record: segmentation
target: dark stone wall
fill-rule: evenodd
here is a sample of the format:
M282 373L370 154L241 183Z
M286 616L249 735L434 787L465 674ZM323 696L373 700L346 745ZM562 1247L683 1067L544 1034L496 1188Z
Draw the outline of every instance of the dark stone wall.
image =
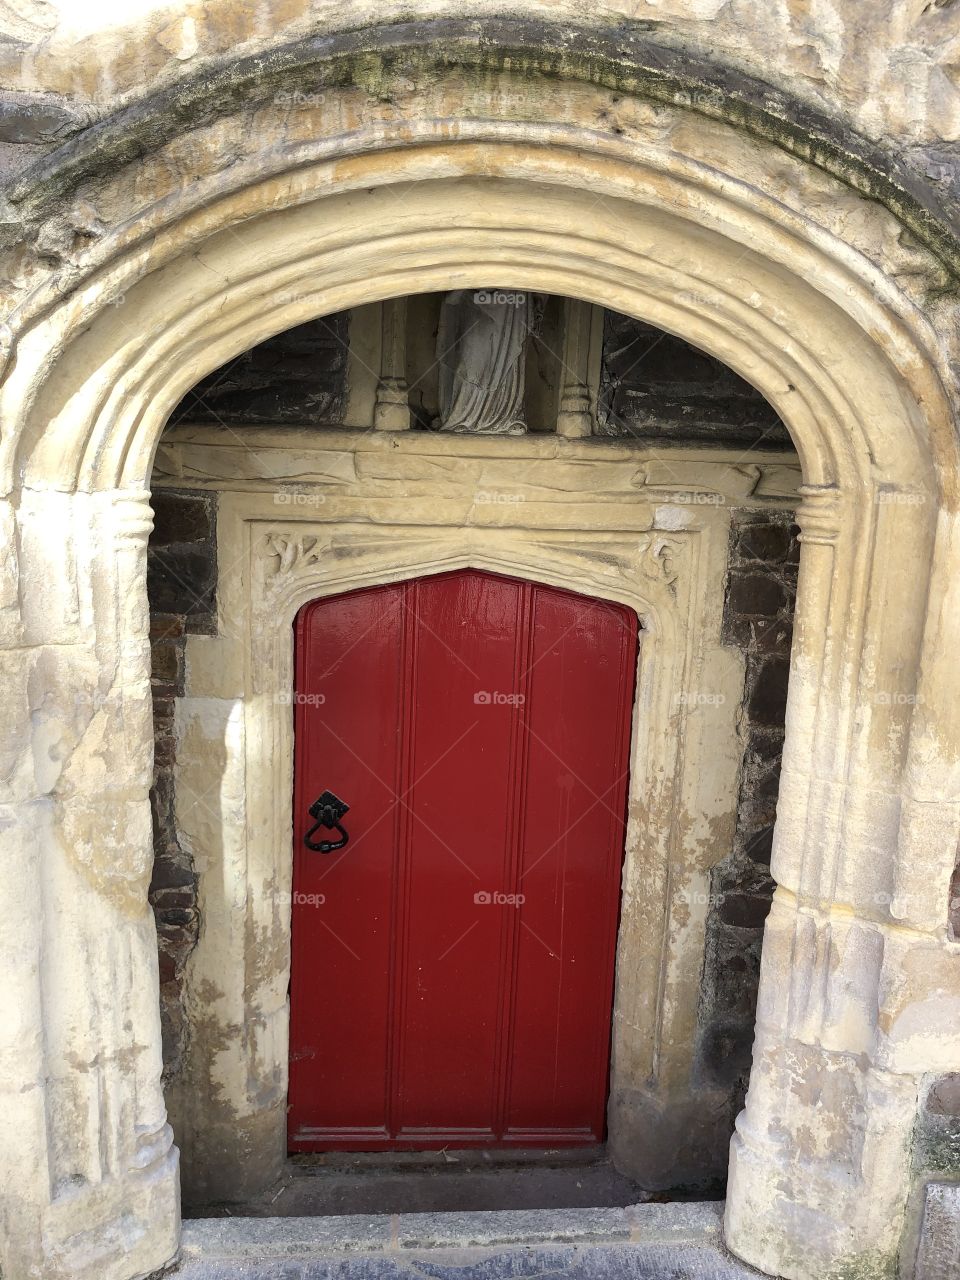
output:
M914 1134L914 1166L927 1176L940 1177L952 1180L960 1176L960 1073L950 1073L930 1080L917 1121Z
M924 1080L921 1090L921 1103L914 1126L912 1148L912 1181L914 1189L914 1230L919 1234L925 1187L931 1183L960 1183L960 1072L951 1072L939 1076L931 1075ZM947 1269L923 1270L923 1276L956 1276L956 1267L949 1269L950 1240L942 1240L939 1249L931 1250L943 1259ZM957 1259L954 1253L950 1258L955 1265Z
M189 1030L183 1008L183 967L199 936L200 920L197 902L197 878L190 853L180 843L175 820L174 791L175 754L174 701L184 693L184 638L191 633L214 633L216 629L216 500L214 495L178 490L159 490L151 496L156 520L148 547L147 583L151 614L152 683L155 743L154 781L151 796L154 838L154 868L148 897L154 910L158 934L164 1074L166 1079L178 1072Z
M741 1108L750 1068L763 927L774 888L770 863L784 733L784 719L800 546L792 511L734 511L732 521L722 629L723 643L739 647L746 659L746 681L739 719L744 742L733 849L713 871L699 1012L700 1025L696 1072L701 1085L730 1092L730 1126Z
M207 375L180 401L169 419L171 425L182 422L234 425L263 423L311 426L322 422L329 425L342 422L346 393L349 328L349 311L307 322L272 336Z
M601 381L598 400L598 435L652 439L662 443L761 446L765 449L793 449L789 433L763 396L724 364L680 338L622 314L607 309L604 320Z
M742 446L792 451L790 434L763 396L724 364L680 338L610 310L605 311L597 431L600 436L654 440L661 444ZM337 425L343 422L347 393L350 312L345 312L311 321L268 338L203 378L176 407L169 422L216 423L228 427L262 423L302 426ZM420 356L408 366L414 427L431 428L437 405L419 403L424 396L435 399L435 325L441 294L411 298L407 354ZM556 387L544 392L539 364L544 349L561 348L562 336L555 323L546 347L536 333L528 346L528 415L531 430L553 430L545 404L555 401ZM427 327L434 331L424 350L419 328L433 315ZM559 313L559 298L546 299L546 311Z

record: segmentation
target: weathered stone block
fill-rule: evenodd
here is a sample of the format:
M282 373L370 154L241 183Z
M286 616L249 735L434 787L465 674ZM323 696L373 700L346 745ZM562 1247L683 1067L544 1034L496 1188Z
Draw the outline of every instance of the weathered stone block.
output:
M148 557L147 585L152 608L160 613L179 613L186 619L188 630L192 621L208 618L213 613L216 589L216 557L212 549L204 544L173 544L154 550Z
M783 584L774 577L758 573L735 573L730 576L727 598L728 608L736 614L770 618L776 617L789 603Z
M786 660L773 658L762 662L755 676L747 705L747 713L752 723L762 726L780 727L783 723L786 705L790 666Z
M154 514L154 527L150 537L150 546L155 548L173 544L203 542L209 541L213 535L214 516L213 512L215 499L209 495L201 493L188 493L171 489L158 488L151 495L151 504Z
M920 1242L914 1275L916 1280L955 1280L960 1272L960 1184L932 1183L926 1187Z

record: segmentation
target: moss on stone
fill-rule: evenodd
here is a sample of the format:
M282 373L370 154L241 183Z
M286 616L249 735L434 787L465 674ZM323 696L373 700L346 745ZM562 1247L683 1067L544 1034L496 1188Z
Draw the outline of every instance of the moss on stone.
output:
M136 101L79 133L21 176L8 194L26 222L37 222L82 183L161 147L181 131L286 90L356 87L381 100L393 98L391 80L432 79L451 67L559 80L581 81L708 116L777 146L827 172L861 194L884 205L960 281L960 234L929 185L895 156L767 84L695 55L651 43L645 38L653 23L600 31L521 20L408 20L297 41L273 50L205 69L191 78ZM7 225L6 235L15 239L17 228Z

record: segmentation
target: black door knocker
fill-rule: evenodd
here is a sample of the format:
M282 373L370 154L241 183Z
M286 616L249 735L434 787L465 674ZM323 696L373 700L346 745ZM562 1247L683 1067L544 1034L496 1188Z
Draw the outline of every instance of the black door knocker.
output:
M309 815L315 819L314 826L304 835L304 843L309 849L325 854L344 847L348 842L349 836L339 820L349 811L349 806L330 791L326 789L309 808ZM315 841L311 839L320 827L340 832L341 839L333 841L329 840Z

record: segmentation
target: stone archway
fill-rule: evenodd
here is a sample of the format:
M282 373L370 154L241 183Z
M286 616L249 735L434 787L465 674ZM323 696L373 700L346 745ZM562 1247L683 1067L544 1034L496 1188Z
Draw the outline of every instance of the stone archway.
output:
M57 273L39 263L37 289L19 324L1 395L8 519L18 532L19 567L8 564L9 692L17 744L10 822L18 855L9 892L7 997L20 1001L11 1060L23 1089L17 1132L3 1159L16 1161L9 1265L53 1275L127 1278L162 1265L177 1248L176 1159L160 1096L154 933L145 898L151 844L146 799L151 748L144 578L150 460L166 413L197 377L264 336L311 316L416 289L502 284L585 297L683 334L755 383L791 428L804 464L803 553L783 781L773 869L780 886L767 927L753 1076L732 1153L726 1240L748 1262L796 1280L853 1273L884 1275L898 1247L909 1184L906 1158L923 1073L957 1066L957 1034L928 1028L956 1006L956 948L947 931L947 892L956 846L957 673L946 638L957 607L956 448L936 335L908 298L867 260L868 247L844 242L759 191L769 156L731 131L644 148L642 111L630 137L599 140L589 126L507 119L459 125L454 141L441 117L442 77L404 102L415 129L387 138L383 119L363 121L364 95L344 90L360 120L345 134L333 120L293 163L274 158L239 189L213 172L184 196L154 177L158 199L139 224L123 222L135 205L121 181L103 180L104 204L117 226L73 270L71 291L58 300ZM610 92L579 84L585 119ZM817 176L842 205L858 199ZM490 85L472 90L494 116ZM30 1132L28 1174L18 1152Z

